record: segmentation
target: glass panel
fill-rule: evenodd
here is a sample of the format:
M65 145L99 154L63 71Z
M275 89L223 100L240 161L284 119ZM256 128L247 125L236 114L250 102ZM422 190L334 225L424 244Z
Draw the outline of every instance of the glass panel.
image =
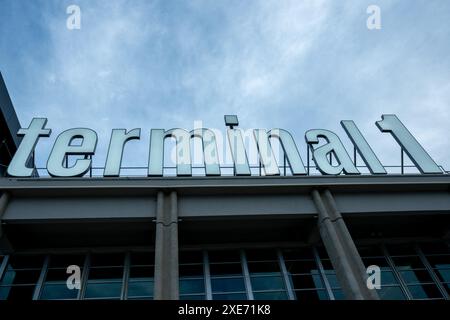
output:
M251 279L252 289L255 290L268 290L283 289L285 288L284 283L284 282L281 276L271 277L273 276L266 276L260 277L252 276Z
M179 271L180 277L188 277L186 276L193 277L203 277L203 265L180 265L179 267Z
M436 273L442 282L450 282L450 269L439 269L435 270Z
M335 300L344 300L346 299L344 294L342 290L340 289L336 289L332 290Z
M323 259L322 261L321 259L322 266L325 272L333 273L335 272L330 260L328 259ZM310 271L314 271L316 270L312 270Z
M228 292L245 291L245 286L244 279L242 278L218 278L214 279L214 277L211 281L212 291L217 292Z
M419 269L423 269L424 265L423 264L418 256L414 256L410 257L395 257L393 258L394 264L395 264L397 269L402 270Z
M73 272L69 273L66 272L66 269L49 269L47 272L46 277L46 281L63 281L65 282L70 276L74 274ZM81 269L80 270L82 273Z
M329 283L332 289L333 288L339 288L340 286L340 285L337 278L336 274L332 273L327 273L326 276Z
M210 272L212 276L215 275L226 275L228 276L235 275L237 276L242 275L242 268L240 263L228 263L224 264L210 264Z
M398 281L395 276L393 272L389 271L382 271L380 277L381 275L381 285L385 285L398 284Z
M179 254L179 262L180 264L189 263L203 263L203 253L200 251L180 251Z
M377 290L378 296L379 294L380 299L387 300L405 300L406 298L401 289L399 286L394 286L390 287L383 287L379 290Z
M285 260L307 259L309 259L314 260L313 252L311 248L297 248L295 249L285 249L281 252L283 252L283 256Z
M324 287L323 282L321 277L318 273L316 274L304 275L292 276L290 277L293 288L297 289L318 288L322 288Z
M446 254L444 253L450 254L450 249L448 245L442 242L435 242L431 243L424 243L420 245L421 250L425 253L423 254Z
M62 283L58 284L45 284L43 287L40 298L42 300L65 299L76 299L78 294L79 290L75 289L72 289L72 290L67 287L66 283Z
M247 298L247 297L245 293L233 293L231 294L213 294L213 300L246 300Z
M122 266L124 263L124 254L122 253L116 253L112 254L92 254L91 257L91 266Z
M196 280L192 280L180 279L180 294L197 293L204 293L205 290L204 285L204 280L202 279Z
M272 249L255 249L251 250L245 250L247 261L277 261L278 259L276 250Z
M318 272L318 268L316 262L312 260L307 260L303 261L286 261L285 263L287 271L291 273L292 274L307 274L315 272Z
M154 252L132 252L130 255L130 264L134 266L141 265L154 265Z
M329 300L328 294L327 294L325 290L302 290L298 291L295 291L295 295L297 300L308 301L325 300Z
M154 286L154 282L152 281L130 281L128 284L128 297L139 296L153 296Z
M23 270L19 271L7 271L4 275L3 279L0 283L1 285L22 284L34 284L36 283L38 279L40 274L40 270Z
M37 268L38 269L42 268L44 259L44 255L13 255L9 257L8 266L8 270L23 269Z
M180 300L206 300L204 295L180 295Z
M209 251L208 253L209 261L210 263L217 262L240 262L240 252L237 250L220 250L218 251Z
M0 287L0 300L13 300L22 301L31 300L33 296L35 288L35 286L13 286L11 287Z
M414 283L433 282L433 281L430 275L427 270L416 270L412 271L400 271L400 273L405 282L409 284Z
M280 268L278 262L249 262L248 265L249 271L250 273L256 275L254 274L264 275L262 274L269 275L275 275L279 273L280 273Z
M86 289L85 298L103 298L120 297L121 291L121 282L104 283L96 282L92 282L88 281Z
M137 267L133 266L134 267L130 267L130 278L135 279L149 279L147 280L153 279L154 275L154 267L152 266L141 266Z
M286 300L288 299L287 295L285 291L280 291L278 292L255 292L254 295L254 299L257 300Z
M109 280L107 281L116 280L122 280L123 276L123 268L121 267L111 267L109 268L91 268L89 271L89 279L91 280L96 279Z
M444 269L450 269L450 255L437 255L435 256L428 256L427 259L433 268Z
M437 298L441 298L442 296L435 284L431 284L429 285L413 285L408 286L413 298L416 299Z
M85 255L75 254L71 254L73 255L52 255L50 256L49 265L50 268L63 268L67 269L68 266L72 265L76 265L80 267L80 268L84 266Z

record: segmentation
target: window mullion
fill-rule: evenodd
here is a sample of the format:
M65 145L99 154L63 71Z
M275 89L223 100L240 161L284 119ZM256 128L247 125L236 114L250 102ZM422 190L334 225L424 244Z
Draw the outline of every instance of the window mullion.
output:
M7 255L5 256L4 257L2 263L0 266L0 282L3 278L3 276L6 270L8 264L9 258L11 256Z
M335 300L335 297L325 273L319 254L315 246L313 246L312 249L314 258L317 266L318 266L319 272L321 276L325 286L325 288L329 296L330 300Z
M206 300L212 300L212 289L210 272L209 261L208 253L205 249L203 252L203 260L204 274L205 288L205 292Z
M130 252L126 252L125 257L123 274L122 285L121 300L127 300L128 286L130 270Z
M404 281L396 267L394 262L388 252L384 243L381 247L388 264L394 273L399 282L400 286L402 290L405 294L408 300L412 300L413 298L411 293L405 281Z
M45 278L47 273L49 262L49 255L46 255L44 261L39 278L36 285L32 299L33 300L38 300L40 296Z
M287 270L284 260L284 258L280 249L279 250L278 248L277 253L278 260L283 277L288 295L289 300L295 300L295 296Z
M244 250L240 250L241 263L242 267L243 274L246 288L248 300L254 300L254 297L251 282L248 266L246 256Z
M80 288L77 299L81 301L84 297L85 292L89 273L90 263L90 253L87 253L86 255L81 278Z

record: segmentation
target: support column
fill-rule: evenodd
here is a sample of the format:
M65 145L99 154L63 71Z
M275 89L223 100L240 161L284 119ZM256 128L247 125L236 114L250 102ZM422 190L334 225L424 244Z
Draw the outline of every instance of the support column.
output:
M8 205L10 199L10 195L8 192L4 192L0 197L0 239L4 238L3 237L3 231L2 224L3 216L5 212Z
M162 192L158 192L157 197L156 228L155 251L155 267L154 300L177 300L179 297L179 284L178 261L178 221L177 198L177 192L172 192L166 195Z
M321 193L316 190L312 190L312 196L319 213L318 225L321 237L331 261L333 268L335 269L337 278L347 299L356 300L379 300L376 290L372 290L367 287L367 280L368 276L364 265L344 221L341 214L338 210L331 192L328 189Z

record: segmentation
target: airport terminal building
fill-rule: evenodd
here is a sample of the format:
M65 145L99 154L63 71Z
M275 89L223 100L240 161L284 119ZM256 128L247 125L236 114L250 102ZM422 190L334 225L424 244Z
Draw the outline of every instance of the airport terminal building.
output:
M2 78L0 79L0 300L105 299L267 300L410 299L450 299L450 174L441 167L437 169L418 148L408 150L419 170L405 173L403 166L398 173L383 172L350 123L345 127L355 145L354 159L365 153L364 163L370 167L370 173L346 174L359 167L338 156L337 148L324 153L335 155L326 163L319 158L319 148L309 150L304 172L292 149L285 149L288 164L274 167L262 156L260 168L235 167L232 174L220 175L220 168L210 163L205 165L206 175L192 175L186 164L177 166L177 175L166 176L163 167L151 167L147 176L133 177L116 175L112 164L110 174L92 175L92 169L76 176L62 176L67 167L51 167L47 176L33 169L33 153L27 154L26 163L32 173L21 177L11 159L19 157L21 143L26 144L24 135L16 134L28 126L19 122ZM369 266L379 266L381 287L371 290L367 284ZM79 287L68 288L68 266L79 267ZM154 145L166 138L165 132L153 131ZM346 168L337 174L326 174L339 163ZM414 142L397 137L407 150ZM159 161L158 154L150 156L151 166ZM319 174L310 172L315 165L323 168ZM231 122L229 138L236 132ZM282 134L272 133L272 137L282 138ZM263 147L264 141L260 138L258 146ZM82 159L88 164L89 155Z

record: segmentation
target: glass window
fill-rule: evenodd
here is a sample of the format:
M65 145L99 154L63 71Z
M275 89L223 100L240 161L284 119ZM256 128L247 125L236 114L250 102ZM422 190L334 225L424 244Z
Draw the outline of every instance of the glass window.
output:
M66 284L67 283L45 283L42 289L42 291L40 295L40 299L44 300L65 299L76 299L78 295L79 290L75 289L69 289Z
M297 300L306 301L327 300L329 300L329 297L326 291L327 290L320 289L322 290L297 290L295 291L295 295Z
M254 299L257 300L286 300L288 299L287 295L285 291L275 291L273 292L255 292L254 295Z
M33 286L0 286L0 300L15 300L20 301L31 300L33 296L35 288L34 284Z
M435 284L429 284L427 285L412 285L408 286L408 288L414 300L415 299L421 299L438 298L442 298L442 296Z
M234 292L245 291L245 283L243 277L240 277L236 278L215 278L211 279L211 283L212 291L215 292Z
M433 282L433 281L430 275L427 270L423 269L419 270L409 271L399 271L401 276L406 283L409 284L419 283L428 282Z
M247 298L245 293L228 293L226 294L213 294L213 299L216 300L246 300Z
M208 251L208 255L209 261L210 263L221 262L240 262L240 254L239 250L218 250L216 251Z
M138 297L153 297L154 287L154 282L152 281L130 281L128 284L128 292L127 296L129 300L130 299Z
M318 272L318 268L316 262L313 260L304 260L302 261L285 261L286 268L289 273L294 274L310 274L308 273Z
M90 282L88 281L85 294L85 299L99 298L108 299L116 298L120 298L121 292L122 283L120 282L102 283L104 282Z
M282 250L283 256L285 261L292 260L299 260L299 259L303 260L305 259L312 260L314 259L313 252L309 247L307 248L300 248L286 249Z
M204 293L205 289L204 284L204 279L180 279L180 294L195 293Z
M211 276L237 276L242 275L242 267L240 263L223 263L219 264L215 263L210 263L209 268L210 266L210 272Z
M318 272L314 273L316 274L296 275L290 276L291 281L293 289L311 289L318 288L316 289L324 288L324 284L323 283L322 278Z
M277 251L274 249L254 249L252 250L247 250L245 251L247 260L248 262L261 261L278 261Z
M378 290L377 289L378 296L379 294L380 299L389 300L402 300L406 299L406 298L403 292L399 286L385 286Z
M284 281L281 275L279 276L252 276L251 279L252 289L255 290L268 290L285 289Z

